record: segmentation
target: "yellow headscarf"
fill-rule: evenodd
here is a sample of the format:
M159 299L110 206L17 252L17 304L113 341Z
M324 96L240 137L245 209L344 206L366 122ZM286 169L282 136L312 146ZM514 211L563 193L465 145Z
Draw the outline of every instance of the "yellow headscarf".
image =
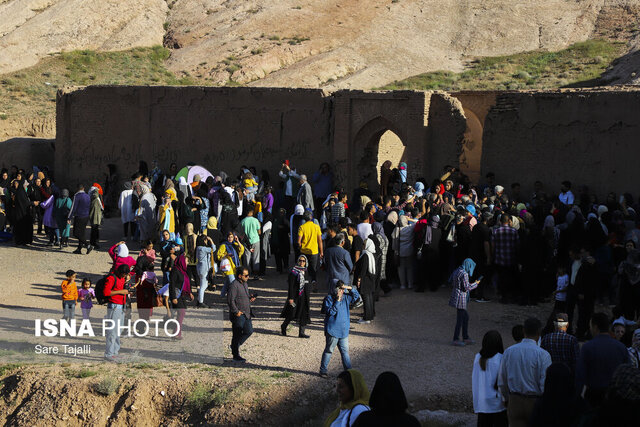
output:
M165 194L168 194L170 197L171 201L177 201L177 195L175 190L172 186L171 188L167 188L165 191Z
M215 216L211 216L213 217L210 217L207 223L207 229L217 229L217 219Z
M349 409L353 409L355 406L360 404L368 406L369 398L370 394L363 376L358 370L350 369L346 372L349 372L354 391L354 395L352 400L346 403L340 403L339 407L330 414L324 423L324 427L329 427L337 418L341 410Z

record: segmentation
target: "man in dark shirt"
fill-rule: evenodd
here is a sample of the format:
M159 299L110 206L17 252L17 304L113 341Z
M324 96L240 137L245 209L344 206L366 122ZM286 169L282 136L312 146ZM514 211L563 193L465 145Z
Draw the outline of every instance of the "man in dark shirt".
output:
M476 302L487 302L490 300L485 298L484 291L487 283L491 283L490 265L491 257L491 231L489 227L489 223L492 219L494 215L489 212L484 212L479 217L479 222L474 227L471 234L471 257L476 264L475 274L483 277L478 287L475 291Z
M576 372L577 390L581 393L584 387L586 388L584 397L594 407L600 405L604 399L606 390L617 367L622 364L629 363L628 351L624 345L612 337L608 332L610 326L608 316L603 313L594 313L591 319L590 326L593 339L583 345L578 359Z
M326 268L328 294L333 291L334 284L334 280L340 280L346 285L350 285L350 274L353 269L353 266L349 252L344 249L344 245L345 239L344 235L340 233L335 236L334 241L335 245L329 248L325 252L324 261Z
M541 341L541 348L549 352L554 363L561 362L566 364L575 372L576 365L579 352L578 340L573 336L567 333L568 323L569 325L567 313L558 313L554 322L556 331L545 335Z
M353 266L357 262L361 255L364 248L364 242L360 236L358 235L357 228L356 224L348 224L347 229L348 235L352 237L352 241L350 251Z
M239 347L252 335L253 331L251 317L251 302L255 301L255 296L250 295L248 287L249 271L246 267L241 267L237 269L237 279L231 283L227 298L233 335L231 345L231 349L234 361L243 362L247 361L239 355Z

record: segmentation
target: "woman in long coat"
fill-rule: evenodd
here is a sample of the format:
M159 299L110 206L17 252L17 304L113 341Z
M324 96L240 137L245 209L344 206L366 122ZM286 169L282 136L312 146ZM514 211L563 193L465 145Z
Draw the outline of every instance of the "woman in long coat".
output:
M305 275L308 263L306 256L300 255L296 264L291 271L288 277L288 297L280 317L285 319L281 326L282 335L286 335L287 327L292 320L296 320L299 325L299 338L309 338L310 336L305 334L305 326L310 323L309 309L310 299L308 284Z
M140 200L140 208L137 217L138 226L140 227L140 241L152 240L156 240L157 238L155 231L156 227L155 213L156 203L156 199L150 189L145 185L141 185L139 194Z
M365 240L365 247L363 253L355 264L354 271L354 282L357 286L362 298L364 305L364 317L357 323L369 323L375 317L375 308L374 293L377 276L380 274L376 264L376 259L375 255L376 251L375 246L372 240L369 238Z
M32 209L33 203L29 198L27 193L28 181L24 180L13 186L14 197L13 204L13 226L14 240L16 245L27 245L33 243L33 224Z

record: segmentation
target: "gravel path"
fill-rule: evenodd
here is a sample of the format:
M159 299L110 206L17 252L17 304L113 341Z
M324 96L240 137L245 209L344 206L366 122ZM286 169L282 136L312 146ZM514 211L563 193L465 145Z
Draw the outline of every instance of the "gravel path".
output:
M415 408L471 410L471 368L474 355L479 349L483 333L490 329L497 329L502 334L505 347L513 343L510 333L511 327L532 314L544 321L551 307L522 307L491 302L482 304L471 302L470 307L470 335L477 341L477 345L460 348L450 346L456 311L448 306L449 288L441 288L437 293L417 294L408 290L394 290L390 297L381 298L376 307L377 317L370 325L354 325L349 338L351 359L354 367L362 371L371 388L380 372L392 370L400 376L407 396ZM2 321L7 324L11 317L10 306L21 306L60 310L59 285L67 269L76 269L79 278L89 275L94 281L109 269L110 261L106 249L120 239L121 225L119 219L107 219L101 231L104 240L100 249L88 255L72 255L73 248L51 250L44 247L45 239L40 235L31 248L18 248L8 245L0 246L0 291L4 296L0 309ZM320 306L323 294L317 293L312 296L312 325L307 329L312 339L305 340L297 338L297 327L291 328L288 338L281 336L279 315L286 297L286 275L278 275L271 263L267 272L267 280L250 282L250 288L258 290L260 296L255 306L254 334L241 350L251 366L274 370L284 369L296 373L308 374L309 385L324 381L316 377L324 344ZM224 302L217 293L207 292L206 301L218 307L224 307ZM330 374L335 375L342 369L337 349L330 366ZM230 324L225 321L224 344L231 342ZM131 245L131 253L137 253L137 248ZM229 350L225 350L225 357L230 358ZM352 319L357 319L357 313L352 313Z

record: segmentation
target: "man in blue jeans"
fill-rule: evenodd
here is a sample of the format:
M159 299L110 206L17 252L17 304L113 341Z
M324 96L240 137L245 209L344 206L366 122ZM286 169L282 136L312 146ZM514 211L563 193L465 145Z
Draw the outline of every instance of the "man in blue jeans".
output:
M106 278L104 288L104 296L108 299L106 319L111 319L114 323L113 325L105 324L106 348L104 357L107 361L116 362L120 347L120 326L124 324L124 309L129 291L124 287L129 278L130 268L126 265L120 265L116 270L115 275L111 274Z
M325 314L324 326L326 341L326 345L322 356L319 376L323 378L328 378L327 372L331 357L334 350L337 345L341 355L343 366L345 370L351 369L351 363L348 351L348 337L350 325L350 305L360 298L358 291L354 288L347 286L340 280L335 280L335 285L332 293L325 297L322 310Z

